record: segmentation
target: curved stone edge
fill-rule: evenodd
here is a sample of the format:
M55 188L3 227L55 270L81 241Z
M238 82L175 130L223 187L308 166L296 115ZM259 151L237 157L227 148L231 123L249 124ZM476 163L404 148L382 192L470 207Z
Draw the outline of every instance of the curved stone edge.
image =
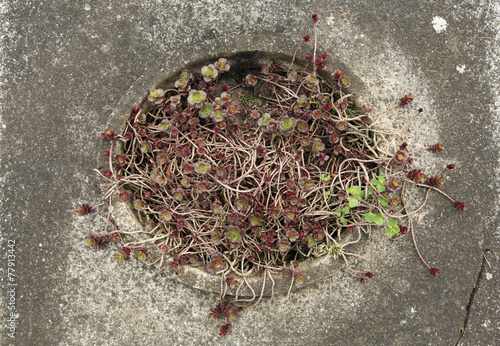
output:
M114 109L119 115L129 117L131 108L135 105L143 104L146 100L148 90L155 88L165 88L172 85L178 77L183 67L196 71L209 62L215 61L221 57L227 58L233 71L256 69L272 61L289 64L292 56L280 53L257 51L246 51L242 52L225 54L221 53L173 68L174 73L166 73L163 68L163 64L156 65L155 70L159 76L158 81L151 81L149 75L138 79L118 102ZM268 275L265 279L263 274L244 277L231 274L238 283L238 288L228 290L226 294L230 296L236 295L240 298L261 296L268 297L274 294L283 294L316 284L319 281L329 277L341 270L345 269L345 262L341 259L326 255L319 258L306 260L300 263L298 270L306 274L305 284L299 285L293 283L291 279L286 280L280 275ZM214 293L220 293L223 286L221 282L222 278L220 275L212 275L208 273L200 266L185 265L177 276L168 269L169 256L163 258L157 247L150 243L148 247L148 263L161 263L161 265L154 265L154 270L173 278L186 286ZM120 202L115 199L113 203L113 214L118 225L122 229L128 229L132 231L144 230L144 226L130 204ZM356 94L361 91L367 92L363 82L346 68L347 74L351 80L351 98L356 103ZM358 252L364 250L365 246L362 239L358 243L349 245L350 251ZM328 69L317 72L327 80L331 73ZM123 153L123 143L117 142L116 153ZM118 133L123 133L128 125L123 120ZM295 65L303 67L307 64L299 59L295 59ZM345 235L339 244L354 240ZM144 233L138 233L144 241L148 236ZM338 63L332 66L340 66L344 64ZM362 238L366 238L364 234Z

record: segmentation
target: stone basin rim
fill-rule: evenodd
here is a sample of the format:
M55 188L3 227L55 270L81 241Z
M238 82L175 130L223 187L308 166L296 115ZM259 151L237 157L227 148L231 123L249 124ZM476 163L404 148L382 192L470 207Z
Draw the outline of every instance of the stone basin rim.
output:
M142 105L147 99L147 92L153 88L164 88L172 86L184 68L196 71L220 58L226 58L231 66L231 70L242 71L256 69L272 61L290 64L292 56L280 53L256 51L245 51L226 54L222 53L198 59L175 69L173 73L165 73L163 64L159 64L153 69L160 78L153 83L148 76L141 77L131 86L115 107L119 114L130 114L131 108L135 105ZM178 275L173 274L167 267L168 259L167 257L160 268L156 268L157 271L175 279L186 286L197 289L218 294L221 289L221 275L210 275L203 267L187 265L183 267ZM262 291L263 281L263 275L254 275L244 278L231 274L242 286L238 293L238 297L249 297L262 295L267 296L274 294L288 294L291 282L278 275L273 275L271 280L268 276L267 283ZM331 255L318 258L310 258L300 264L300 270L306 274L306 282L302 285L293 285L292 290L303 288L314 284L323 279L339 273L345 266L341 258L334 259ZM115 219L130 228L144 230L144 226L130 203L115 202L113 207ZM363 84L360 79L341 63L335 67L344 67L352 82L350 93L363 89ZM156 246L149 246L148 251L149 257L153 262L162 256ZM350 246L351 251L358 252L363 251L366 242L360 239L360 242ZM328 69L317 72L322 78L328 78L332 71ZM118 124L119 133L123 133L127 125L124 121ZM307 64L300 59L295 59L294 64L303 67ZM121 142L114 150L118 153L124 152ZM234 295L236 290L228 290L227 295ZM352 97L354 104L357 98ZM362 87L357 89L356 85Z

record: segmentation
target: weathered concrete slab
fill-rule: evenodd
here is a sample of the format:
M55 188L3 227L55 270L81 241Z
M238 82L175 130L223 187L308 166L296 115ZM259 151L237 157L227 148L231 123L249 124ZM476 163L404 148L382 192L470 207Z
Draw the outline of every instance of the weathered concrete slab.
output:
M57 1L18 1L1 3L1 123L1 182L2 305L4 309L0 343L21 345L76 344L219 344L425 344L454 345L459 339L464 321L468 321L461 343L492 345L498 343L498 311L490 304L498 304L498 192L498 26L499 4L490 1L432 2L315 1L145 1ZM377 276L365 286L341 272L316 285L293 294L289 301L282 297L266 300L239 316L230 335L223 340L216 336L219 325L208 319L209 308L216 303L217 296L181 286L169 276L157 274L136 263L121 267L113 261L110 252L95 252L83 246L84 236L101 226L100 219L75 217L73 207L79 201L98 202L99 197L91 186L99 182L93 168L104 166L98 134L108 126L119 126L121 121L102 109L107 105L116 106L125 97L134 98L142 80L146 91L169 72L205 56L253 49L291 53L303 34L312 34L310 14L319 14L319 50L326 50L364 83L359 99L374 109L382 109L410 91L425 110L408 140L427 144L442 140L448 149L440 155L423 155L418 161L428 170L453 161L458 167L449 174L447 191L468 203L469 212L458 215L443 197L433 196L423 214L416 235L423 256L443 274L434 279L420 263L409 238L391 244L375 233L364 255L369 256L372 264L359 263ZM15 306L18 316L14 340L8 337L5 325L9 297L7 271L9 240L16 240L16 275ZM468 306L483 264L483 250L490 249L482 284ZM398 127L403 118L385 119L387 123Z
M484 256L482 269L469 303L470 315L467 321L464 337L461 341L460 345L495 345L500 339L500 275L499 271L500 265L500 252L486 251Z

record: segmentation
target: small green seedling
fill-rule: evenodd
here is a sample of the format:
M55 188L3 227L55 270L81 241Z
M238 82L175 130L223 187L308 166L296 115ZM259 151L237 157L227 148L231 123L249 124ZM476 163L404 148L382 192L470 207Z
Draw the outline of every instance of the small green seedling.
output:
M350 198L348 199L349 207L352 208L357 207L359 204L359 200L355 198Z
M331 177L329 174L321 174L320 179L323 181L329 181Z
M384 196L379 197L379 204L383 205L381 206L386 206L386 208L389 204L388 199L389 199L386 195L382 195Z
M358 199L363 199L365 194L364 191L361 190L361 187L357 186L353 186L346 189L347 192L352 195Z
M400 229L396 220L392 219L391 218L388 222L388 227L386 231L385 232L386 235L391 237L396 234L400 232Z
M365 220L370 223L374 223L378 225L382 225L384 221L383 215L381 214L375 214L371 212L365 214Z
M385 185L386 182L384 177L382 176L377 177L379 178L374 178L370 180L370 182L377 190L380 193L384 192L386 190Z

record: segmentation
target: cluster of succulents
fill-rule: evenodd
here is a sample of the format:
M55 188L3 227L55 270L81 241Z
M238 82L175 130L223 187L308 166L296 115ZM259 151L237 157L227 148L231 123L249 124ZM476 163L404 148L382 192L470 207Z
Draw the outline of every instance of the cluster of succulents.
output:
M279 274L300 286L307 276L298 266L304 259L329 255L344 258L349 272L363 282L374 275L366 271L357 271L350 268L342 239L353 233L359 235L370 232L373 226L384 226L383 231L388 238L395 239L413 230L410 210L399 206L404 184L410 183L427 190L437 190L443 183L443 170L455 168L450 164L436 175L428 176L413 166L413 154L423 149L438 152L445 148L440 142L410 153L405 142L389 157L377 149L377 130L371 125L372 111L364 106L356 109L344 90L352 84L343 67L336 68L329 78L322 78L318 72L326 67L327 53L317 54L305 53L306 66L297 70L294 64L295 54L290 65L272 60L259 71L249 71L238 81L226 76L231 63L223 58L202 67L200 71L182 70L172 89L151 89L144 104L133 107L126 131L121 135L108 128L100 137L111 143L111 149L103 153L109 157L110 167L101 173L107 179L106 198L117 196L120 201L130 203L144 225L144 231L165 257L171 270L177 274L188 264L203 266L209 274L219 275L229 289L242 284L232 276ZM114 257L121 262L128 260L132 251L136 260L147 261L145 241L132 241L117 249ZM227 319L220 335L225 335L239 309L237 300L230 303L222 299L210 315ZM105 248L110 239L117 240L123 232L115 227L109 235L91 235L86 241L96 248ZM414 97L408 93L392 109L409 106ZM76 207L79 215L93 213L97 208L82 204ZM467 209L466 205L445 195L462 211ZM436 277L440 271L424 262ZM318 16L313 16L315 32ZM310 41L306 34L301 45ZM118 141L122 151L115 152Z
M357 132L364 132L368 143L373 143L366 128L369 119L366 113L349 110L343 91L347 78L343 69L334 71L331 84L310 73L285 67L275 61L265 65L260 72L246 74L240 84L221 76L231 67L225 58L214 63L203 67L199 73L183 70L174 90L155 89L150 91L147 103L133 109L123 153L113 156L113 166L104 174L120 189L119 200L130 202L143 219L146 230L153 230L159 246L169 249L170 267L177 273L184 264L200 261L211 274L227 273L230 267L235 274L246 275L252 271L282 271L292 264L311 256L319 243L337 243L334 239L343 228L332 211L342 206L343 201L335 197L341 181L328 183L321 179L323 174L337 172L345 158L372 159ZM259 83L277 100L244 107L242 99L249 98ZM352 174L343 176L347 184L356 179ZM298 271L295 276L297 283L303 283L303 275ZM196 259L185 259L184 253L196 254ZM353 160L344 169L353 169L357 164ZM294 75L293 82L287 75Z

